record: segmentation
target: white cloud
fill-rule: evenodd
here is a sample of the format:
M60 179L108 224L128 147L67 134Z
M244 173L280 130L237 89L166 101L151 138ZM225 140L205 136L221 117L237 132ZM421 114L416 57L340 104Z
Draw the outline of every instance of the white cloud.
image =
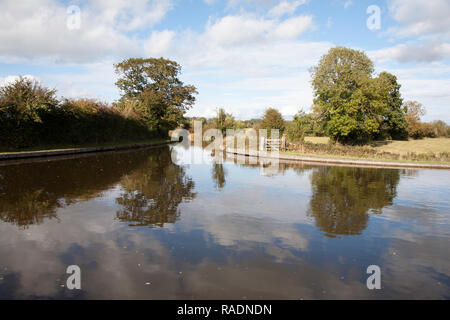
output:
M40 80L39 78L32 75L9 75L5 77L0 77L0 87L3 86L14 83L17 80L21 77L29 80L34 81L40 82Z
M308 0L299 0L297 1L282 1L268 12L268 16L271 17L277 18L281 17L285 15L292 15L300 5L302 5L308 2Z
M261 18L248 17L244 16L230 16L232 15L224 17L215 23L209 24L207 27L207 35L211 41L224 46L233 45L246 44L263 41L268 31L274 27L274 21L270 20L265 20Z
M448 106L450 105L450 93L448 89L450 86L450 79L437 79L433 78L419 79L404 79L400 78L399 81L402 85L401 93L405 100L414 100L418 101L424 105L427 111L426 115L422 118L426 121L436 120L439 119L444 121L450 124L450 118L448 110Z
M272 39L272 40L297 37L313 25L313 20L311 16L301 16L295 17L282 21L261 18L245 15L228 15L213 23L210 21L207 27L206 34L210 42L223 46L246 45L264 42Z
M141 30L150 27L161 21L172 5L170 0L146 1L142 0L126 1L117 1L95 0L81 6L80 29L70 30L67 26L67 7L55 0L43 0L24 3L11 0L5 0L0 3L0 55L2 60L15 59L40 59L44 58L52 62L83 62L96 60L110 56L116 56L120 57L133 55L140 50L140 43L130 36L127 32Z
M277 26L273 32L273 35L278 38L294 38L305 32L309 28L313 25L313 20L311 16L298 16L300 17L291 18L284 21Z
M346 9L352 5L353 4L352 0L347 0L344 4L344 8Z
M399 24L399 26L390 29L389 32L401 37L418 36L430 35L439 36L450 36L450 19L448 18L450 15L450 1L446 0L429 0L425 1L421 0L390 0L389 5L389 12Z
M175 35L174 31L165 30L161 31L153 31L150 37L144 45L145 52L151 56L161 56L168 52L172 43L172 41Z
M430 43L414 44L401 44L388 48L375 51L370 54L375 60L382 62L393 59L403 63L414 62L433 62L450 58L450 43L434 42L428 42Z

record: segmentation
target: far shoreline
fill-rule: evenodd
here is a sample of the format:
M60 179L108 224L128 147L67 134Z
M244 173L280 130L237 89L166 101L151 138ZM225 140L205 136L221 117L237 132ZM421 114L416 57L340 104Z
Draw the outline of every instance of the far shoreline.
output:
M441 169L450 170L450 164L442 163L411 162L393 161L385 161L362 159L352 159L340 157L335 158L324 154L322 158L320 155L309 156L309 155L291 152L280 152L278 159L281 161L286 161L294 163L316 163L334 165L345 165L380 168L404 168L427 169ZM244 156L255 157L267 159L277 159L277 157L272 156L270 152L251 152L234 149L224 149L226 153Z

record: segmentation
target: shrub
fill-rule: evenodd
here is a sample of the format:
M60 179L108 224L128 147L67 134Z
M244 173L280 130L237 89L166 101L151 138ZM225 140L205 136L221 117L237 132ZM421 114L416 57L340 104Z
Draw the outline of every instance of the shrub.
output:
M55 96L56 91L42 86L38 81L21 77L13 83L0 87L0 145L12 145L16 147L25 147L30 146L39 142L40 138L36 133L35 128L38 124L42 123L41 117L43 113L54 110L58 103L58 101Z
M55 91L44 87L40 83L22 78L11 84L0 88L0 146L13 149L35 146L43 146L53 144L73 144L94 143L115 142L127 140L139 140L152 138L157 136L155 131L149 130L141 115L126 105L122 108L112 107L105 103L90 99L65 99L60 103L55 97Z

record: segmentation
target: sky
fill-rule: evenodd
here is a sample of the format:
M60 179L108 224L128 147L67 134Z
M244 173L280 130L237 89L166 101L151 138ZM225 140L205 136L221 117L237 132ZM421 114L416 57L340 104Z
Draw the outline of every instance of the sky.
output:
M239 119L259 118L268 107L275 107L288 119L301 109L309 111L314 99L309 71L331 47L343 46L364 51L374 61L376 72L388 71L398 77L404 99L420 101L427 110L424 121L443 120L450 124L450 0L191 0L92 0L88 1L66 0L0 0L0 86L13 81L20 75L34 78L58 90L58 96L73 98L87 97L113 103L121 94L114 84L117 78L112 64L131 57L162 57L177 61L182 67L181 81L196 86L199 92L196 103L187 115L212 117L220 106Z

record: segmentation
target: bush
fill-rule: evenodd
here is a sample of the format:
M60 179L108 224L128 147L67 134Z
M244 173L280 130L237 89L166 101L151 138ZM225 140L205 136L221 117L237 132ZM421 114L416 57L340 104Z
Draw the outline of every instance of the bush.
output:
M58 101L55 96L56 91L42 86L38 81L21 77L13 83L0 88L0 145L12 145L16 147L25 147L33 145L39 142L40 138L36 133L35 127L42 123L41 115L46 112L50 112L56 108Z
M59 144L69 144L100 143L149 139L157 136L156 132L149 130L139 114L127 107L121 109L92 99L65 99L60 103L55 97L55 91L41 86L38 82L21 78L14 83L0 88L0 146L14 149L35 146L41 146Z
M40 135L45 138L46 142L50 144L68 143L73 144L115 142L123 140L127 140L144 139L153 137L156 135L147 129L146 125L132 114L127 114L123 111L113 108L106 104L95 100L85 99L66 99L61 104L59 108L53 112L47 114L43 123L45 125L41 130Z

